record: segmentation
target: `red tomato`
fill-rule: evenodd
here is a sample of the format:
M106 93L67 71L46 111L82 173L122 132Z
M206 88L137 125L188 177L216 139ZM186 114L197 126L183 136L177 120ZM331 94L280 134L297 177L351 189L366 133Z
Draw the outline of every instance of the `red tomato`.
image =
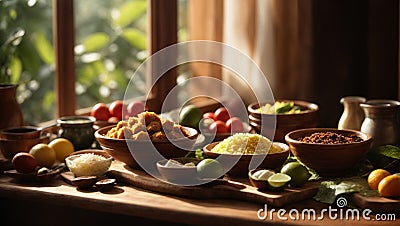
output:
M108 106L106 104L102 103L97 103L96 106L95 104L91 110L91 116L95 117L96 119L97 120L102 121L106 121L108 120L110 116L110 112Z
M134 101L130 103L129 103L127 107L127 111L129 115L130 116L137 117L138 114L144 112L145 110L145 104L143 102L139 101Z
M206 118L211 119L215 121L216 121L215 114L212 112L208 112L203 114L203 118L206 119Z
M218 121L214 121L210 126L209 130L213 133L214 133L214 132L218 134L223 133L228 133L228 130L226 126L225 122L217 120Z
M124 106L123 102L121 100L117 100L115 101L114 101L110 104L109 109L111 118L112 117L116 117L120 119L122 119L122 114Z
M13 158L12 159L12 163L14 167L18 172L23 173L30 173L34 172L37 166L37 161L34 156L28 153L24 152L20 152L16 154L15 154Z
M226 122L226 126L228 130L228 132L235 133L243 132L244 130L244 128L243 123L241 119L237 117L232 117Z
M230 116L226 108L221 107L219 108L215 111L215 119L218 120L225 122L230 118Z

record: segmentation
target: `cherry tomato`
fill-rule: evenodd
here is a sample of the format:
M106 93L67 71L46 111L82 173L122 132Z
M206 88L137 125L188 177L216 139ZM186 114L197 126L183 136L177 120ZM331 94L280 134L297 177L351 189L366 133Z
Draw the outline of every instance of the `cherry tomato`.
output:
M208 113L204 113L202 117L205 119L207 119L205 118L211 119L215 121L216 121L215 114L212 112L206 112Z
M97 103L96 106L95 104L91 110L91 116L95 117L96 119L97 120L102 121L106 121L108 120L110 116L110 112L108 106L106 104L102 103Z
M13 158L12 159L12 163L15 169L20 173L30 173L34 172L37 166L37 161L33 155L25 152L20 152L16 154L15 154Z
M226 126L225 122L218 120L216 121L214 121L210 126L209 130L213 133L214 133L214 132L218 134L223 133L228 133L228 130Z
M237 117L232 117L226 122L226 126L228 130L228 132L235 133L243 132L244 130L244 128L243 123L241 119Z
M145 104L143 102L139 101L134 101L130 103L129 103L127 107L127 111L129 116L137 117L138 114L144 112L145 110Z
M226 108L221 107L219 108L215 111L215 119L218 120L225 122L230 118L230 116Z
M116 100L111 103L109 107L110 115L112 117L116 117L121 120L122 118L122 114L124 106L123 102L120 100Z

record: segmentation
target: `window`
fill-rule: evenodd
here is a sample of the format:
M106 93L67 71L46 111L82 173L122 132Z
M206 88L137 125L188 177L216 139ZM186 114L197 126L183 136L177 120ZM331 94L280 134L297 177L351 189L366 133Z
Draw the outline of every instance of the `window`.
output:
M57 116L68 115L75 114L76 105L75 90L75 82L76 78L75 71L70 68L75 68L74 55L74 28L70 18L73 16L73 6L74 2L71 0L54 0L55 30L56 62L56 76L57 112ZM150 21L148 33L149 37L147 44L149 54L153 53L167 46L177 42L177 1L173 0L162 1L150 0L147 3ZM175 71L170 71L168 80L162 80L156 84L156 88L152 91L152 100L158 101L149 101L150 109L156 111L160 108L160 103L168 92L170 86L175 84L170 82L170 78L176 78Z

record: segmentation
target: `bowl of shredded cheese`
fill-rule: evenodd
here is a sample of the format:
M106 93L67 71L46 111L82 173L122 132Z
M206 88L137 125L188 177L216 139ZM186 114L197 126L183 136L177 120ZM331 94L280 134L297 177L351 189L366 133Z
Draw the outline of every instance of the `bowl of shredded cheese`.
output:
M69 169L76 177L83 176L97 176L99 177L105 174L109 169L111 165L113 158L111 157L107 157L93 153L83 153L81 154L75 154L70 156L65 159L66 164Z
M289 155L289 147L284 143L271 141L263 135L250 133L239 133L230 136L222 141L210 143L203 148L204 154L208 157L218 159L225 167L228 175L235 176L247 176L252 158L255 162L260 161L259 165L254 167L259 167L269 169L275 169L281 167L288 157Z

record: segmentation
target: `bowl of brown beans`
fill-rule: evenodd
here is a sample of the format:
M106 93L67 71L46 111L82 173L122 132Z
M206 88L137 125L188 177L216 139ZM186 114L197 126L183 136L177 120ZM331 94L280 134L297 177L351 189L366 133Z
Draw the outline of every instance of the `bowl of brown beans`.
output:
M368 134L354 130L342 130L334 128L309 128L303 129L295 130L286 134L285 139L289 146L291 153L303 163L310 168L316 171L321 177L329 177L344 176L353 167L364 158L370 148L372 141L372 137Z

